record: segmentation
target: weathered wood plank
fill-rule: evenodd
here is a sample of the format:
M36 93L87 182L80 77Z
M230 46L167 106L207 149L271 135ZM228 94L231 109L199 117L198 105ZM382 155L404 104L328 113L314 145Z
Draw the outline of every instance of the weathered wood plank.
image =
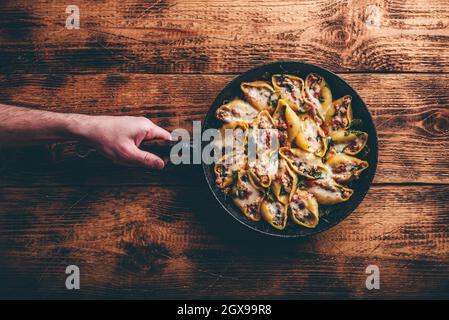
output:
M191 129L193 120L202 120L208 108L218 93L234 76L224 75L182 75L101 74L97 75L56 76L38 75L0 75L0 97L6 102L62 112L75 112L93 114L132 115L144 115L170 130L177 128ZM379 151L380 161L376 178L376 183L449 183L449 159L447 152L449 145L449 96L446 85L449 81L449 74L342 74L341 76L351 84L364 99L373 115L379 136ZM118 168L95 160L79 161L70 156L70 152L62 151L62 163L51 162L45 154L16 152L12 155L4 155L7 159L0 171L0 185L6 186L23 185L52 185L73 183L82 184L160 184L162 179L170 184L184 180L177 175L187 173L187 177L191 177L190 170L178 169L170 170L165 174L145 172L139 169Z
M449 220L448 207L443 205L449 196L449 186L374 186L362 204L349 218L333 229L308 239L290 242L269 240L257 237L249 230L244 230L210 202L201 188L124 187L108 188L75 187L31 189L15 188L2 188L0 195L1 208L0 213L0 286L2 294L23 294L32 296L93 297L125 297L205 298L224 297L243 298L346 297L351 298L448 297L449 277L449 233L447 227ZM78 294L64 290L65 268L69 263L81 267L82 289ZM378 265L381 271L381 290L374 292L365 289L365 268L371 264ZM21 289L28 284L26 292Z
M1 4L2 18L0 22L0 73L18 72L59 74L110 71L141 73L220 73L241 72L260 63L279 60L303 60L319 64L336 71L368 70L393 71L449 72L449 4L444 0L418 1L356 1L352 0L334 1L247 1L237 0L191 1L157 0L147 1L135 0L122 2L78 0L77 4L81 12L81 30L65 30L65 4L55 1L38 1L28 2L6 1Z

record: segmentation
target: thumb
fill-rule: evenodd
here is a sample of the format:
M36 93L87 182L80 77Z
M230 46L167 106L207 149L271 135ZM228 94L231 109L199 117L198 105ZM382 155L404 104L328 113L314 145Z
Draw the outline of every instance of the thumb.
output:
M143 167L150 169L154 169L159 170L163 169L165 166L165 162L159 157L151 153L141 150L136 145L134 149L133 147L133 153L131 157L134 164Z
M152 124L152 126L148 129L144 140L160 139L167 140L171 140L171 134L166 130L156 125Z

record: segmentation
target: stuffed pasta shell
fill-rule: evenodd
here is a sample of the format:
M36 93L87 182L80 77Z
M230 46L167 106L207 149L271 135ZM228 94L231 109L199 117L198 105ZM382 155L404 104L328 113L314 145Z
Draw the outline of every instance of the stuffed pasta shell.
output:
M258 110L261 111L266 110L271 113L275 110L279 97L271 85L263 81L256 81L254 82L245 82L241 84L241 89L247 101Z
M292 143L299 133L301 124L298 115L290 107L285 101L285 100L280 99L277 108L274 113L273 116L276 126L279 131L278 135L280 146L288 146Z
M343 186L339 184L334 180L329 177L328 178L322 179L311 180L307 182L307 191L313 194L319 204L328 205L332 205L347 201L353 195L353 190L349 188Z
M285 159L281 158L279 161L279 166L274 179L272 183L271 188L276 198L282 203L287 204L292 193L295 189L297 184L298 179L297 176L290 167Z
M246 217L253 221L259 221L261 217L260 211L260 207L264 197L263 191L256 185L248 171L242 170L237 174L237 180L233 188L231 193L234 204L241 210Z
M296 148L284 148L286 147L280 149L279 153L282 158L285 159L295 173L312 180L319 179L329 176L329 170L322 162L321 158L317 157L313 154L307 152L303 150Z
M296 76L290 75L282 75L278 74L272 76L272 81L274 89L278 92L281 98L285 100L288 105L295 111L300 112L305 112L306 101L304 95L304 80Z
M286 226L287 222L287 205L279 200L271 194L269 193L264 199L261 205L261 214L265 221L275 228L279 230L283 230Z
M220 149L223 154L227 154L236 152L241 153L245 153L245 146L247 139L247 133L248 125L243 122L232 122L234 123L225 124L220 128L218 138L214 142L215 148Z
M249 124L257 117L259 111L247 102L240 99L235 99L221 106L217 109L215 114L217 119L218 119L225 123L242 122Z
M328 140L320 126L314 121L311 116L307 115L300 116L298 135L297 134L295 139L297 146L306 151L314 154L319 157L322 157L326 153L328 145Z
M348 129L350 125L353 118L352 109L352 96L347 95L333 102L326 115L326 123L328 127L329 127L331 131L335 131Z
M326 164L330 167L332 172L332 176L334 180L341 183L350 181L359 177L363 170L368 169L368 162L365 161L352 156L347 155L342 153L338 153L332 150L326 157Z
M223 189L230 186L234 182L235 174L241 170L245 168L247 161L246 154L242 153L235 152L230 154L225 155L218 160L214 166L214 171L216 178L216 184L219 188Z
M333 149L338 152L342 152L349 155L356 155L362 151L366 145L368 138L368 134L364 132L358 131L340 130L332 133L330 137L333 145Z
M324 122L325 115L330 107L332 103L332 93L325 79L321 76L315 73L311 73L306 77L305 82L305 89L306 97L311 101L315 108L317 114Z
M319 219L319 214L318 203L313 194L299 188L291 195L288 207L288 211L292 219L296 224L309 228L314 228L318 225Z
M278 150L270 152L259 153L255 159L250 159L248 162L248 167L251 174L254 180L261 186L266 188L270 186L275 175L278 169L278 155L277 157Z

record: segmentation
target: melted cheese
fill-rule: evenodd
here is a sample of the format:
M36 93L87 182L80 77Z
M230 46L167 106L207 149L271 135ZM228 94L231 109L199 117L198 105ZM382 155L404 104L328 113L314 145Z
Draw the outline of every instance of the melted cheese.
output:
M352 193L349 194L349 197L343 197L343 188L335 183L332 179L325 179L321 180L317 180L308 187L307 190L314 195L317 200L320 204L329 205L336 204L345 201L349 198Z
M254 108L251 104L239 99L236 99L218 108L216 112L216 117L220 120L226 123L239 122L251 123L258 115L258 110Z
M300 131L302 135L302 140L304 140L303 144L307 151L314 153L322 149L322 145L321 138L319 137L317 124L309 117L303 117L300 122Z

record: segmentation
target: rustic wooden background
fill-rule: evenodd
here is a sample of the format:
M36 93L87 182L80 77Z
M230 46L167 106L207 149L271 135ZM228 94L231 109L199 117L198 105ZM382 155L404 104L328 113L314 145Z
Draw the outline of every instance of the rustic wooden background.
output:
M445 0L277 1L218 0L26 1L1 1L0 10L0 102L56 111L119 115L145 115L168 129L180 127L191 129L191 120L201 120L212 101L227 82L251 67L278 60L301 60L318 64L338 73L361 94L373 115L379 133L380 161L375 182L361 206L346 220L335 228L306 240L290 242L269 240L253 235L226 216L207 198L199 167L170 167L160 173L115 166L98 157L82 160L75 158L71 145L2 151L0 166L0 297L128 298L449 298L449 106L449 2ZM81 291L65 290L65 266L75 264L81 268ZM65 30L66 6L70 4L77 4L81 11L81 30ZM377 264L381 272L381 289L370 291L365 288L365 267Z

